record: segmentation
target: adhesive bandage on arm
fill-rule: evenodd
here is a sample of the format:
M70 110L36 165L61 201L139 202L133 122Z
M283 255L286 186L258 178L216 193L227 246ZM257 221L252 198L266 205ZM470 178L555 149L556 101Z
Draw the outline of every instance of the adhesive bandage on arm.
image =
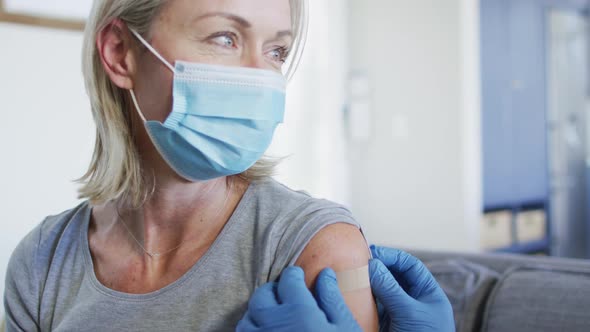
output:
M370 288L369 271L369 265L352 270L337 272L336 274L338 282L339 287L342 293L350 292L363 289Z

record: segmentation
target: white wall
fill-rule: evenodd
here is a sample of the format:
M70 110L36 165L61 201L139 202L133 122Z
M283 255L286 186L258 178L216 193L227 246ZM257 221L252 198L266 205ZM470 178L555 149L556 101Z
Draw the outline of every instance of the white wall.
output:
M293 80L289 83L285 121L278 129L268 154L287 157L279 167L276 178L294 189L302 189L317 197L327 198L345 204L350 204L349 173L347 159L347 145L343 121L343 112L346 102L346 80L349 68L347 25L348 13L347 0L309 1L310 22L306 48L300 65Z
M371 136L367 141L354 141L351 153L353 212L362 223L370 242L408 248L462 250L478 250L478 225L481 206L479 73L478 10L477 0L372 0L351 0L350 12L351 60L353 71L365 73L372 89L371 102Z
M9 256L20 240L47 215L58 213L77 205L76 186L71 182L83 174L90 158L94 139L94 129L82 80L80 54L82 38L81 33L33 28L0 23L0 39L2 43L0 57L0 107L2 119L0 123L0 149L2 153L0 171L0 293L4 294L4 278ZM0 314L5 310L1 305Z

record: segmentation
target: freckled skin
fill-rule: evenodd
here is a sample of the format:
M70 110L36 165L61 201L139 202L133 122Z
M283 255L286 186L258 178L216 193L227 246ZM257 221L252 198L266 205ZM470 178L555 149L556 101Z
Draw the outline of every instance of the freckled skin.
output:
M325 267L330 267L337 272L352 270L368 265L370 254L366 241L357 227L346 224L335 224L325 228L314 237L297 260L296 264L304 269L306 274L306 284L313 291L317 276ZM364 331L378 331L378 321L376 305L370 288L343 294L346 302Z

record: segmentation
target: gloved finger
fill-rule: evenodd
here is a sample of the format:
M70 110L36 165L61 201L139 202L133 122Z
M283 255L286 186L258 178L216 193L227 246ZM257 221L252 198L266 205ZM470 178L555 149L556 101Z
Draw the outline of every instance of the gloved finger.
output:
M385 310L389 312L390 308L394 308L410 304L414 301L403 289L385 265L379 259L372 259L369 263L370 279L371 287L376 298L384 306Z
M250 315L248 311L243 318L238 322L238 324L236 328L236 332L258 332L259 328L255 324Z
M275 293L276 283L270 282L256 289L256 290L250 300L248 305L249 310L257 310L274 307L279 305Z
M304 271L299 267L287 267L282 273L278 285L277 290L279 303L302 304L316 303L315 299L307 287L305 281Z
M331 268L327 268L320 272L316 281L316 287L315 287L318 304L325 314L329 322L339 325L345 322L355 322L352 313L346 304L339 288L335 272Z
M390 271L397 279L410 296L416 298L434 291L440 287L431 273L422 262L413 256L403 251L397 249L371 246L371 250L374 258L378 259L384 263Z
M277 330L284 329L288 327L294 327L301 326L303 320L310 320L315 321L316 312L319 312L319 308L310 308L304 304L282 304L275 307L258 310L252 310L248 312L255 325L261 329L268 330ZM291 331L297 330L293 328Z

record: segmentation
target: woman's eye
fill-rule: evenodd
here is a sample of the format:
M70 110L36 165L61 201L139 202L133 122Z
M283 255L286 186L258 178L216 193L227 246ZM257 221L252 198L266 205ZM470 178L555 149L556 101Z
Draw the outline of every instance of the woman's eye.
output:
M235 48L237 45L237 37L232 33L225 33L217 35L211 37L211 41L217 45L229 48Z
M288 56L288 50L284 47L280 47L274 49L269 52L269 55L273 61L275 61L283 63L285 62Z

